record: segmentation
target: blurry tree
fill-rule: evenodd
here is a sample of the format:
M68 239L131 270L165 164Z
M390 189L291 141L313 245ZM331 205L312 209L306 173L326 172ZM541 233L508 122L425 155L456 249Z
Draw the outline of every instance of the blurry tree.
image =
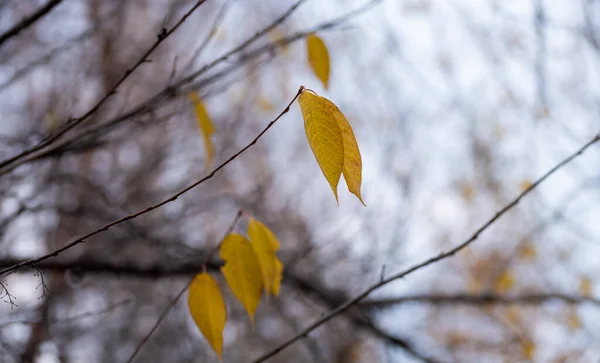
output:
M267 224L278 237L285 275L279 297L261 301L252 326L240 303L224 288L229 318L224 333L224 362L434 362L597 362L600 357L600 302L597 298L600 198L597 151L574 153L596 143L600 110L600 2L592 0L537 0L518 2L450 0L228 1L216 0L0 0L0 297L0 362L218 362L194 323L181 294L237 216L234 231L244 234L249 215ZM365 209L353 196L340 194L339 208L308 149L297 104L284 111L302 84L335 101L351 122L363 155ZM331 61L328 84L312 73L305 39L315 33L325 42ZM207 172L204 140L196 122L191 92L201 97L214 125L214 158ZM282 111L286 115L233 161L227 160L245 147ZM206 265L224 287L219 258Z

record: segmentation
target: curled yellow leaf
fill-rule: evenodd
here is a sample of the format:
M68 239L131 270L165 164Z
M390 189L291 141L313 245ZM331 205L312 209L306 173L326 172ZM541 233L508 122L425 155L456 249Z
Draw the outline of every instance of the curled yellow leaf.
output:
M330 185L336 199L339 203L338 199L337 188L343 169L344 159L344 147L342 134L336 118L329 103L324 101L325 99L309 91L304 91L298 98L304 120L306 134L310 146L325 177Z
M220 248L220 257L225 261L225 265L221 269L224 276L235 297L241 302L250 317L251 321L253 321L254 314L259 303L263 286L263 280L261 268L257 257L249 241L241 235L232 233L227 236L223 241Z
M349 190L353 194L365 205L361 195L362 171L362 161L359 147L350 124L344 115L334 103L327 99L319 96L310 91L304 91L298 98L305 123L305 129L309 143L320 167L331 187L338 201L337 186L342 173Z
M280 288L274 289L275 284L280 282L283 266L276 255L276 251L281 247L275 235L267 226L251 217L248 222L248 234L249 238L262 270L263 277L264 289L267 293L271 293L276 296Z
M212 161L214 157L214 147L211 138L212 134L215 132L215 128L202 101L196 92L191 92L189 96L191 101L194 105L194 110L197 123L203 137L205 146L206 154L206 169L209 169Z
M194 277L191 283L188 294L188 305L191 316L199 329L212 348L220 358L222 357L223 341L222 335L227 318L226 307L225 303L217 282L213 277L206 273L200 273Z
M323 84L326 90L328 87L330 68L330 63L328 50L323 40L315 34L309 34L306 39L308 60L315 74Z
M343 175L349 191L358 197L362 204L366 206L361 196L362 170L362 160L359 148L354 134L351 125L341 111L330 101L322 97L321 97L325 103L328 103L337 121L342 133L344 154Z

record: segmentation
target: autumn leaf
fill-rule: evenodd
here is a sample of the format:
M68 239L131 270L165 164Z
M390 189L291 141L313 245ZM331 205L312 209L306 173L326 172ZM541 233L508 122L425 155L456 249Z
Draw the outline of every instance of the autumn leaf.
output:
M244 237L238 234L231 233L223 241L220 248L220 257L225 261L225 265L221 269L224 276L235 297L240 301L249 315L252 322L257 306L258 306L263 288L263 279L260 264L250 242Z
M189 96L194 105L194 110L196 118L197 123L203 137L205 145L206 155L206 164L205 162L206 169L209 169L212 161L214 157L214 147L211 138L212 134L214 134L215 130L214 126L202 101L196 93L192 92Z
M496 281L494 286L495 290L501 293L504 293L510 290L514 285L514 279L511 273L507 271L501 274Z
M315 74L321 81L326 89L328 88L330 69L329 53L323 40L315 34L308 35L306 39L308 60Z
M283 265L276 255L276 251L280 248L280 244L272 231L262 223L250 217L248 224L248 235L262 270L263 277L264 289L267 293L271 293L277 297L279 287L275 288L275 283L279 284L281 278Z
M189 288L188 299L188 306L192 317L201 332L212 348L220 358L222 357L223 341L222 335L225 325L227 317L226 306L217 282L213 277L206 273L200 273L194 277Z
M360 151L354 134L350 124L341 111L330 101L322 97L323 101L329 104L341 130L343 138L344 157L343 174L345 180L349 191L358 197L362 204L366 206L363 200L360 192L362 180L362 161Z
M333 102L310 91L304 91L299 97L299 102L305 123L305 129L308 141L320 167L328 182L338 202L337 186L342 173L350 192L356 195L364 206L360 190L362 181L362 163L360 151L350 124L342 113Z
M587 277L583 277L580 281L579 287L579 291L582 296L587 297L591 297L592 293L592 281Z
M525 242L519 249L519 255L520 259L527 262L531 262L535 260L537 253L535 247L529 242Z
M309 91L304 91L298 98L304 120L305 130L309 144L325 177L330 185L337 202L339 203L337 191L339 180L343 170L344 160L343 137L336 118L333 113L328 103L324 102L324 98L320 97Z

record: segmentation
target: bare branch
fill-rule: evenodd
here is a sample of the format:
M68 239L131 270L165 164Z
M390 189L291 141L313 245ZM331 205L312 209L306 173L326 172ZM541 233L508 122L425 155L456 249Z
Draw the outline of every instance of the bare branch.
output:
M27 149L16 155L0 162L0 168L3 168L40 150L49 145L73 128L87 120L91 116L112 96L114 95L121 84L141 65L148 62L148 56L164 41L180 27L194 11L202 5L207 0L199 0L170 30L162 29L157 36L157 39L151 47L145 52L131 68L127 69L121 77L109 91L105 94L103 98L81 117L70 120L61 128L40 143L31 148Z
M281 117L289 111L292 104L304 89L301 85L297 93L282 112L273 120L248 144L214 169L211 173L168 198L158 203L137 212L113 221L70 242L64 246L38 258L23 261L0 271L0 276L15 271L21 267L33 265L50 258L58 256L61 253L75 246L84 242L91 237L108 230L114 226L148 213L165 205L175 200L184 194L210 179L219 171L238 157L257 142Z
M8 40L18 34L23 30L27 28L33 24L38 20L47 14L64 0L50 0L47 4L40 8L34 13L24 19L20 22L16 24L10 29L0 35L0 46Z
M578 150L560 162L533 183L479 228L475 232L470 238L453 248L436 256L424 261L390 277L384 279L373 285L310 325L295 336L289 339L275 348L256 359L251 362L255 363L264 362L320 326L358 303L366 297L372 292L385 285L391 282L404 277L415 271L450 257L454 255L478 239L479 235L487 229L502 216L520 202L520 200L528 194L558 170L573 160L580 155L586 150L600 140L600 134L599 134L585 144Z

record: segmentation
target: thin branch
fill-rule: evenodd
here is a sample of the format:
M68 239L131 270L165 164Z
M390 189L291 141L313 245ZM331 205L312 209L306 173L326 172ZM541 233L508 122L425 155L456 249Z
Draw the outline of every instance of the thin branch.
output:
M559 163L547 172L521 193L479 228L475 232L470 238L453 248L434 257L428 259L401 272L384 279L373 285L310 325L299 333L258 358L252 361L254 363L264 362L325 323L358 303L366 297L372 292L385 285L395 280L403 278L413 272L430 265L450 257L454 255L478 239L479 235L487 229L502 216L520 202L520 200L532 191L554 173L580 155L587 149L600 140L600 133L574 153Z
M0 162L0 168L3 168L49 145L73 128L85 121L97 111L110 97L114 95L121 84L142 64L149 62L148 57L156 48L180 27L194 11L202 5L207 0L199 0L171 29L167 31L163 28L157 36L157 40L154 43L139 59L131 68L127 69L121 77L115 84L104 96L101 100L97 103L86 113L82 116L78 118L70 120L59 130L35 146L25 150L14 156Z
M194 277L191 277L186 284L178 293L175 298L171 300L165 309L161 314L154 325L148 333L144 337L136 347L134 351L130 357L127 361L127 363L131 363L139 352L155 331L171 310L176 304L184 293L188 288L192 282ZM216 245L213 250L217 250L219 245L220 247L222 241L232 232L236 225L242 215L242 211L239 209L230 225L227 229L224 235L221 239ZM213 254L209 253L209 258Z
M59 255L61 253L75 246L84 242L91 237L108 230L114 226L148 213L165 205L175 200L184 194L210 179L219 171L238 157L257 142L283 115L290 111L290 107L304 89L301 85L297 93L282 112L273 120L248 144L214 169L211 173L161 202L157 203L137 212L113 221L70 242L64 246L54 251L40 257L20 262L8 268L0 270L0 276L15 271L20 268L25 266L29 266Z
M403 296L396 298L388 298L364 301L358 304L359 308L374 309L382 309L406 303L424 303L434 305L458 305L456 304L468 305L537 305L552 301L562 301L571 304L579 304L590 303L600 307L600 299L590 297L571 295L559 293L540 293L538 294L512 295L484 294L478 294L432 295L428 294Z
M64 0L50 0L47 4L40 8L34 13L24 19L20 22L16 24L10 29L0 35L0 46L9 39L15 36L25 29L50 12L54 8Z
M207 66L187 77L167 87L134 107L125 113L106 122L93 125L73 135L65 140L60 140L44 150L39 151L6 166L0 165L0 176L4 175L24 164L47 157L57 155L56 150L72 142L99 130L114 126L136 116L140 116L151 112L165 99L172 99L182 87L189 85L201 75L246 49L238 46L218 58L219 62L212 62ZM383 0L371 0L365 4L344 14L305 31L300 31L257 48L240 56L235 63L216 75L211 76L190 87L194 89L204 85L238 68L247 61L272 52L280 47L291 44L304 38L311 33L332 29L357 16L367 11L381 2ZM271 29L292 13L288 10L285 14L266 27L265 29ZM258 39L256 34L243 43L246 47L254 43ZM261 35L267 34L264 29L257 33ZM296 8L296 3L292 7Z
M127 299L120 302L113 304L109 306L104 309L97 311L90 311L69 317L62 319L48 319L47 324L64 324L72 322L81 319L101 315L112 311L119 307L126 305L132 302L132 299ZM22 320L16 320L0 323L0 329L14 324L34 324L43 322L43 320L30 320L24 319Z

